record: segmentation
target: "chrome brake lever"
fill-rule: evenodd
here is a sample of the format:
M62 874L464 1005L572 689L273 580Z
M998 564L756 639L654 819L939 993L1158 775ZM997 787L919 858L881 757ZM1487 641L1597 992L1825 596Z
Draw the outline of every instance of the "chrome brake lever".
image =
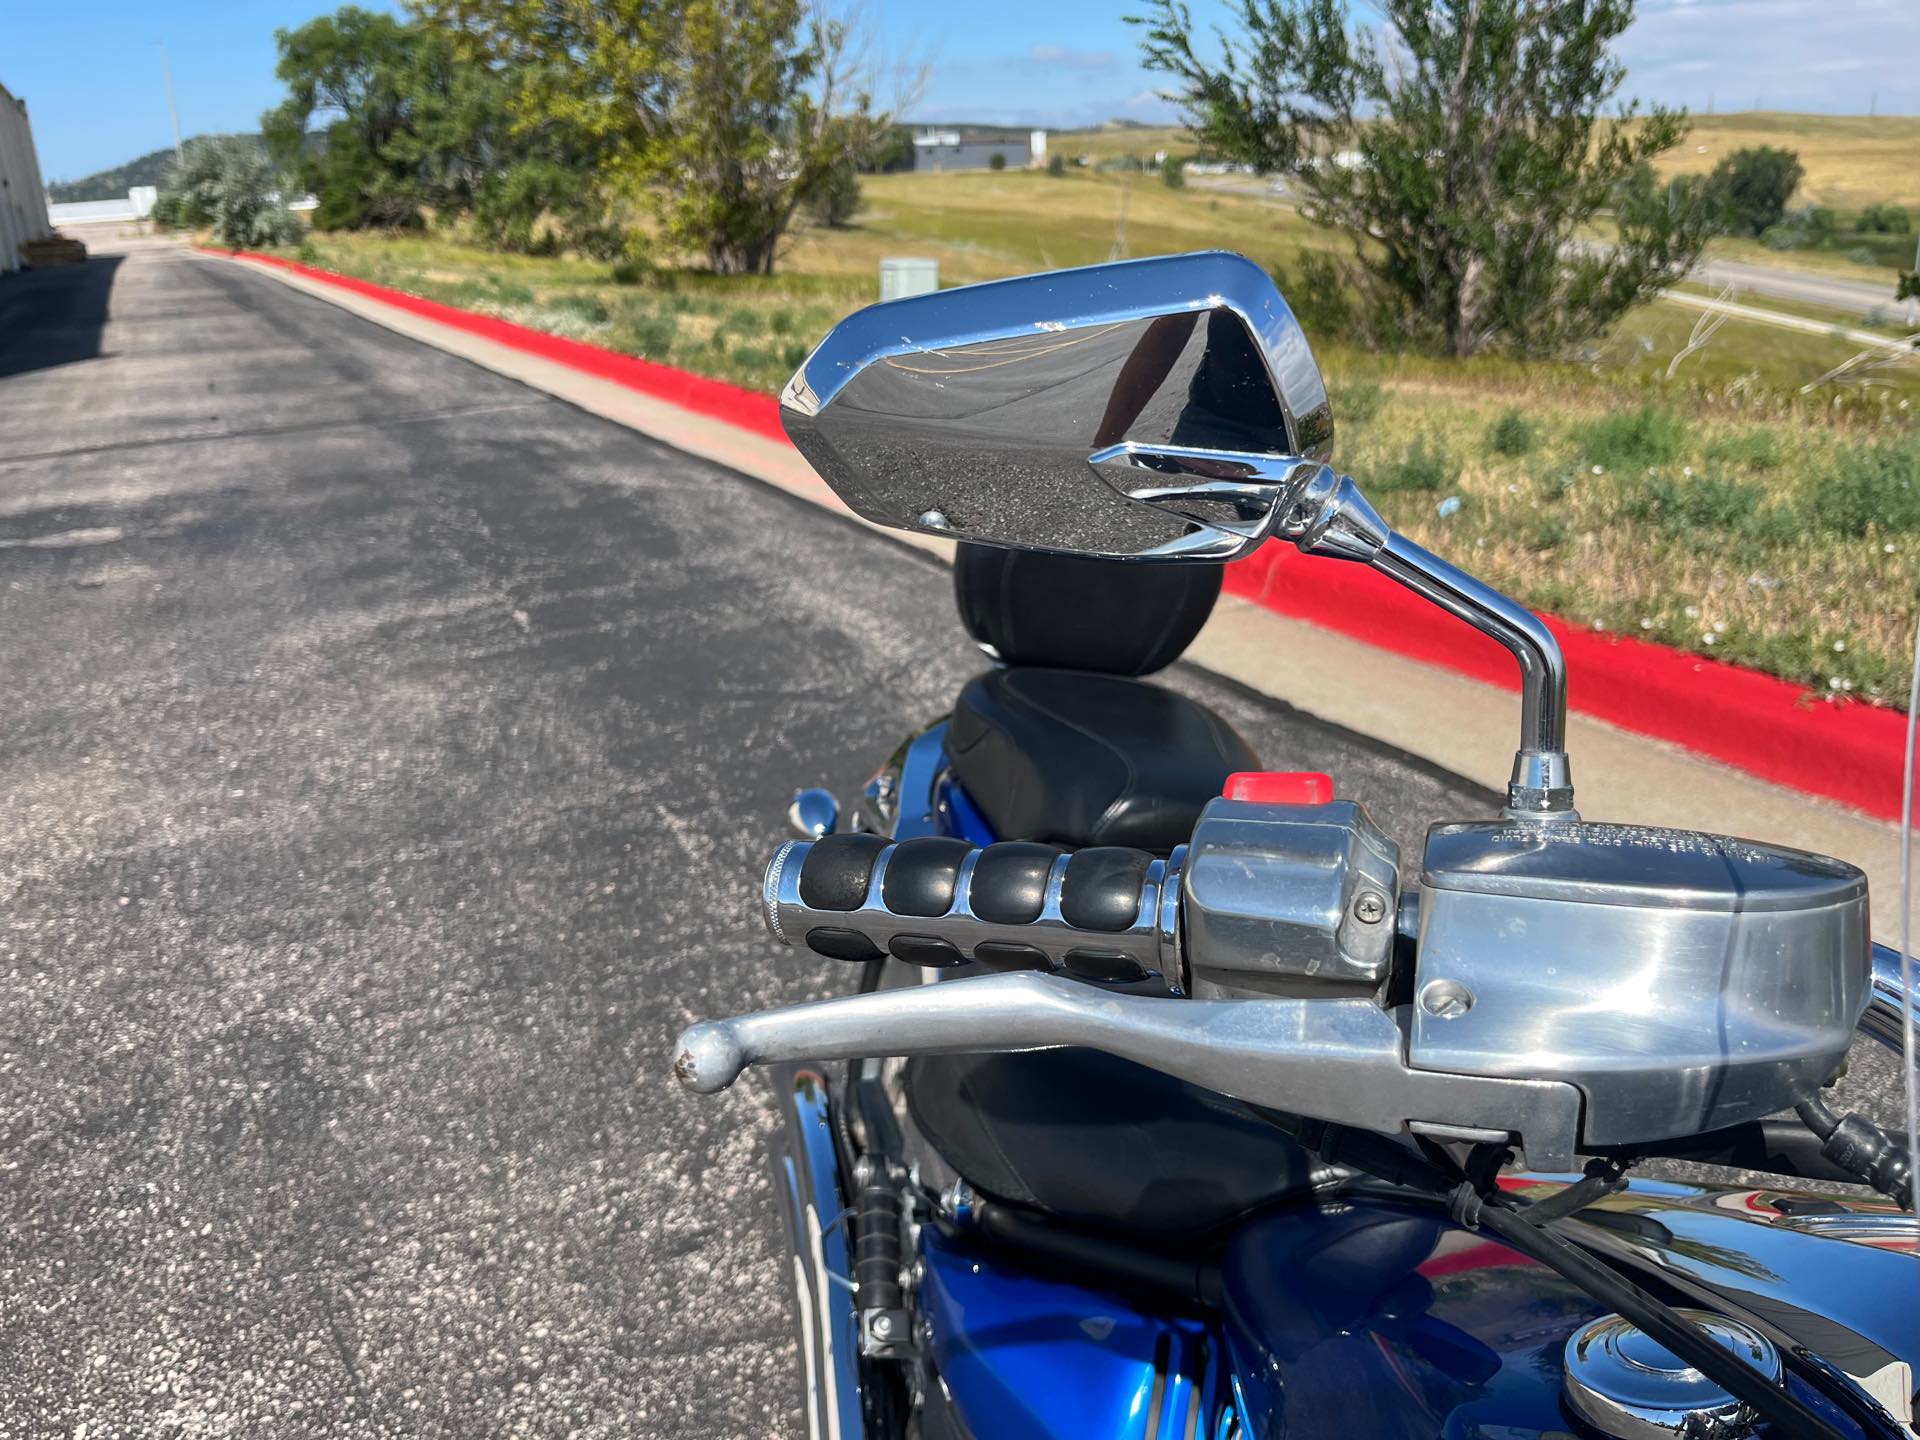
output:
M1057 976L1024 973L984 976L836 999L691 1025L679 1038L673 1072L683 1085L699 1094L724 1090L750 1065L794 1061L1017 1051L1072 1046L1095 1049L1253 1104L1392 1134L1418 1132L1487 1140L1518 1139L1534 1168L1568 1169L1576 1148L1581 1101L1575 1088L1559 1082L1472 1076L1413 1069L1407 1062L1403 1029L1396 1016L1367 998L1185 1000L1119 995Z

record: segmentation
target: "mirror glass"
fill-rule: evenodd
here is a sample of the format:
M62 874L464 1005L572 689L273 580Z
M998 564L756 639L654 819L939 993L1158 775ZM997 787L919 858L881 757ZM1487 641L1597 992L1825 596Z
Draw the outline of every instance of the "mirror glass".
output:
M1184 474L1242 475L1249 457L1327 458L1332 435L1325 388L1298 324L1266 273L1239 256L1209 252L1091 267L972 286L872 306L841 323L800 368L782 396L782 419L797 448L852 509L875 522L988 544L1122 558L1227 558L1259 541L1243 495L1224 508L1239 517L1231 530L1207 525L1205 502L1157 503L1154 486L1129 483L1125 466L1092 464L1090 457L1122 447L1179 450Z

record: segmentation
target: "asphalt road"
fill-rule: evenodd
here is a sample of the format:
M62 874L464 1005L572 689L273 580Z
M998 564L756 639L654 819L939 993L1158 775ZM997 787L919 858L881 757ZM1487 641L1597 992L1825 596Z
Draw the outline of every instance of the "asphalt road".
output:
M1717 288L1731 284L1737 298L1760 296L1822 306L1863 316L1878 315L1892 321L1907 312L1907 307L1894 301L1891 287L1825 275L1736 261L1708 259L1695 268L1692 278Z
M981 666L955 622L943 569L917 552L364 321L239 266L148 248L0 282L0 786L6 802L0 886L0 1436L744 1436L803 1434L762 1144L770 1107L759 1085L697 1102L668 1085L669 1042L687 1020L828 993L846 977L770 947L754 911L756 880L796 784L851 788ZM1328 769L1408 846L1432 817L1484 813L1491 796L1202 673L1170 682L1220 708L1275 767Z

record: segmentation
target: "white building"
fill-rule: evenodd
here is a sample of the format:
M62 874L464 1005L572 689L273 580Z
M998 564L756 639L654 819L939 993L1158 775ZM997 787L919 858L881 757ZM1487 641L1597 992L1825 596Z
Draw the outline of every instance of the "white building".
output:
M20 267L20 246L31 240L43 238L51 233L45 192L25 104L0 84L0 275Z

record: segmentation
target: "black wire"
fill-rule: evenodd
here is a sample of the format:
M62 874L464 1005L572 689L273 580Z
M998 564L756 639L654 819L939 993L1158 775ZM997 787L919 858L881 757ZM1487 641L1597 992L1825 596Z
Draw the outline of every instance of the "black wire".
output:
M1436 1164L1386 1137L1325 1122L1303 1121L1263 1112L1325 1157L1369 1171L1394 1184L1424 1191L1447 1203L1456 1220L1490 1231L1518 1252L1551 1269L1634 1324L1684 1362L1708 1377L1794 1440L1848 1440L1844 1433L1782 1386L1777 1385L1713 1341L1702 1328L1547 1227L1558 1215L1536 1225L1492 1186L1498 1164L1507 1157L1504 1145L1475 1147L1464 1167L1455 1166L1451 1178ZM1618 1172L1603 1166L1588 1181L1596 1191Z
M1491 1198L1479 1214L1480 1225L1515 1250L1557 1272L1602 1303L1608 1305L1682 1361L1702 1373L1795 1440L1845 1440L1844 1433L1792 1394L1713 1341L1699 1326L1629 1280L1589 1256L1572 1243Z
M1829 1139L1839 1124L1839 1120L1818 1097L1810 1097L1795 1107L1795 1113L1809 1129L1823 1142Z

